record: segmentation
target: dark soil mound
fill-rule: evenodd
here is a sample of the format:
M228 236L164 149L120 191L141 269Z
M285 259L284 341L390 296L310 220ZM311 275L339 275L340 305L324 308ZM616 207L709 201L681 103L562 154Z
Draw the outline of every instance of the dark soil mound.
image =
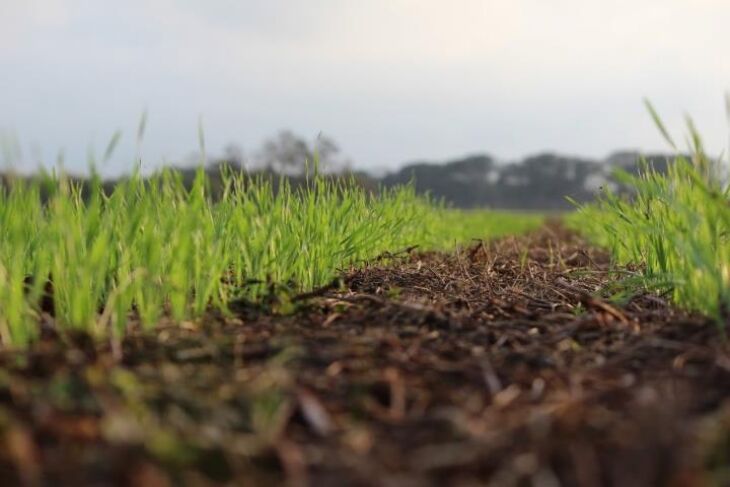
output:
M121 355L82 338L63 342L50 336L27 352L0 355L0 476L3 485L18 483L49 485L206 485L210 484L269 485L287 481L294 485L484 485L696 485L730 483L730 354L718 327L701 318L673 310L662 298L621 288L618 281L632 275L632 269L609 270L606 256L557 226L529 236L478 245L451 255L412 253L396 263L349 272L344 278L346 290L322 289L291 314L266 313L241 304L232 317L210 316L200 324L163 325L154 333L136 333L123 343ZM607 297L623 295L621 306Z

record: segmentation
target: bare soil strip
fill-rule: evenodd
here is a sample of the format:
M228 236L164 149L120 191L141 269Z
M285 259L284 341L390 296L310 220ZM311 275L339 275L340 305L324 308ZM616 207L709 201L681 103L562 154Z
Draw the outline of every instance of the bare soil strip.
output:
M230 318L212 315L201 324L161 326L157 333L137 333L123 342L121 363L111 349L81 337L65 343L50 334L27 353L3 353L0 357L0 483L38 485L213 485L227 482L242 485L391 485L395 486L462 485L697 485L730 483L730 353L718 327L699 317L674 310L659 296L629 293L621 306L606 298L618 291L616 280L631 275L632 269L610 270L606 255L553 224L532 235L476 245L452 255L412 253L396 263L346 273L345 289L324 289L291 315L266 312L241 304Z

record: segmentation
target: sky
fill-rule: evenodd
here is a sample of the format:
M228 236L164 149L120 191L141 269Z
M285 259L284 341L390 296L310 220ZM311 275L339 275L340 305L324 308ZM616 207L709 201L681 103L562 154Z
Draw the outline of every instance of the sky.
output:
M730 88L730 0L213 0L0 0L0 131L6 160L13 159L20 170L36 167L39 160L51 165L62 151L67 169L84 171L89 151L100 157L115 130L124 134L112 159L101 169L111 174L129 170L138 152L147 167L183 160L198 148L198 126L203 123L206 151L213 156L233 142L252 155L266 138L286 128L313 140L320 132L334 138L357 167L368 169L394 168L412 160L437 160L484 152L506 161L545 151L600 158L617 149L635 149L647 152L667 149L641 102L645 96L652 101L672 132L682 139L685 113L691 114L713 154L729 146L724 96ZM136 129L144 111L149 117L141 148L137 148Z

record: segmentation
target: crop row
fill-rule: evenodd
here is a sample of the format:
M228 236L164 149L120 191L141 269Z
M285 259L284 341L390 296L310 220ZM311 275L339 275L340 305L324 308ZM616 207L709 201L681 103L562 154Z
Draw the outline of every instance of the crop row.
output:
M619 263L635 263L642 269L642 285L670 295L676 303L685 308L705 313L720 322L728 318L730 309L730 192L722 160L709 157L693 124L688 120L690 148L689 155L677 155L671 163L667 173L659 173L646 163L639 175L619 174L620 180L634 190L628 197L605 192L597 203L582 207L575 219L585 233L610 250ZM673 147L677 147L654 110L648 105L650 111L661 132Z
M136 174L116 186L108 195L96 179L88 192L66 178L49 176L29 182L15 181L0 191L0 336L3 346L26 344L36 338L44 321L58 329L79 329L101 337L122 337L131 321L153 327L164 314L177 321L200 317L210 306L225 311L233 299L256 299L276 285L301 292L330 282L340 268L365 262L383 253L415 245L430 248L446 247L469 236L487 236L511 230L513 219L521 230L537 223L537 217L497 217L491 225L488 217L448 210L416 194L411 186L371 194L347 181L313 177L305 188L294 189L283 179L275 190L270 180L252 180L230 170L223 170L223 195L214 202L209 196L207 175L200 169L191 188L186 189L177 172L166 170L146 180Z

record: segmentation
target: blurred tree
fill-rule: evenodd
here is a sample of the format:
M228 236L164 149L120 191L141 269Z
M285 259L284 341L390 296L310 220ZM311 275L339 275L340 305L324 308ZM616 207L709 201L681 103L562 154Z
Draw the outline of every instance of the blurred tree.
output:
M232 143L225 146L224 151L223 160L230 166L234 168L239 169L243 167L244 163L244 153L242 148L238 144Z
M265 141L257 156L258 165L270 170L284 174L295 175L303 174L307 164L313 165L316 156L319 162L319 169L334 169L341 165L339 159L341 151L338 144L328 136L320 134L311 145L303 138L288 130L283 130L276 136Z
M319 160L320 168L324 169L327 168L332 168L336 163L337 158L341 152L339 145L331 138L320 133L315 141L315 152Z

